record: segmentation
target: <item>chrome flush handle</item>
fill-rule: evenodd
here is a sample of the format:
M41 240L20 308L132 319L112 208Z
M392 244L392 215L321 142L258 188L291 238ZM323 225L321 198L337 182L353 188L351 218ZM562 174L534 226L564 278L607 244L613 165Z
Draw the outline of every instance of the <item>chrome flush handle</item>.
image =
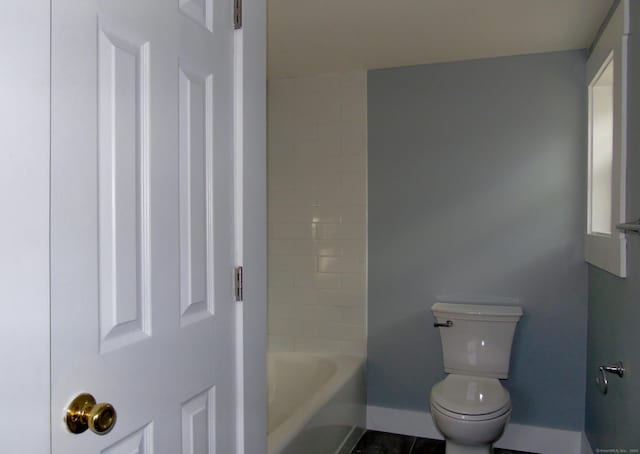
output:
M453 326L453 322L450 320L448 320L444 323L436 322L432 325L435 327L451 327Z
M621 361L618 361L615 365L599 366L600 376L596 378L595 382L598 388L603 394L607 394L608 390L608 382L607 373L617 374L619 377L623 377L625 370Z

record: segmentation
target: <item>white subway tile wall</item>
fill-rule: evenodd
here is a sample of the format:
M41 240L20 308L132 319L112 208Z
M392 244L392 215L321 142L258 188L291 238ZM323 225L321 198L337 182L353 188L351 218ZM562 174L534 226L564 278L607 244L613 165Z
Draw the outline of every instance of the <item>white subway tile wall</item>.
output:
M268 86L268 317L269 349L275 351L300 351L347 354L364 356L366 352L366 200L367 189L366 160L367 153L366 71L303 78L270 80Z

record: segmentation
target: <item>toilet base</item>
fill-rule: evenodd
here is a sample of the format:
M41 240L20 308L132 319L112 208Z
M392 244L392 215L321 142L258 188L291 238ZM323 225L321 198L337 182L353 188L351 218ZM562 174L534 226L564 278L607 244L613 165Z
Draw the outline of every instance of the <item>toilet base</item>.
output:
M457 444L449 440L446 440L445 454L493 454L494 452L492 445L487 445L473 446L463 445Z

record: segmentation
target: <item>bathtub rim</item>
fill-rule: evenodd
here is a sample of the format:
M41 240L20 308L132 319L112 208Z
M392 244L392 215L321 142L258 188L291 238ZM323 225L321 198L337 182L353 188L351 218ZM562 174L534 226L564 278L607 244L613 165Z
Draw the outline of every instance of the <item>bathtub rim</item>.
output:
M361 356L337 354L296 352L271 352L267 355L285 356L307 358L329 359L336 364L336 372L314 394L298 407L279 425L271 432L267 434L268 446L268 454L278 454L297 436L312 419L340 390L350 380L360 371L364 372L366 358Z

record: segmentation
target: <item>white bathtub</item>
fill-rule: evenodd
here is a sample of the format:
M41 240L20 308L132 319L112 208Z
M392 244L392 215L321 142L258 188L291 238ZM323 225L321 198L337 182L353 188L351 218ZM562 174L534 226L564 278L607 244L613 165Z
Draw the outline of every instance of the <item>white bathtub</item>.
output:
M289 353L280 352L268 354L268 454L333 454L339 452L348 452L363 430L365 423L364 362L362 358L347 356L333 356L304 353Z

